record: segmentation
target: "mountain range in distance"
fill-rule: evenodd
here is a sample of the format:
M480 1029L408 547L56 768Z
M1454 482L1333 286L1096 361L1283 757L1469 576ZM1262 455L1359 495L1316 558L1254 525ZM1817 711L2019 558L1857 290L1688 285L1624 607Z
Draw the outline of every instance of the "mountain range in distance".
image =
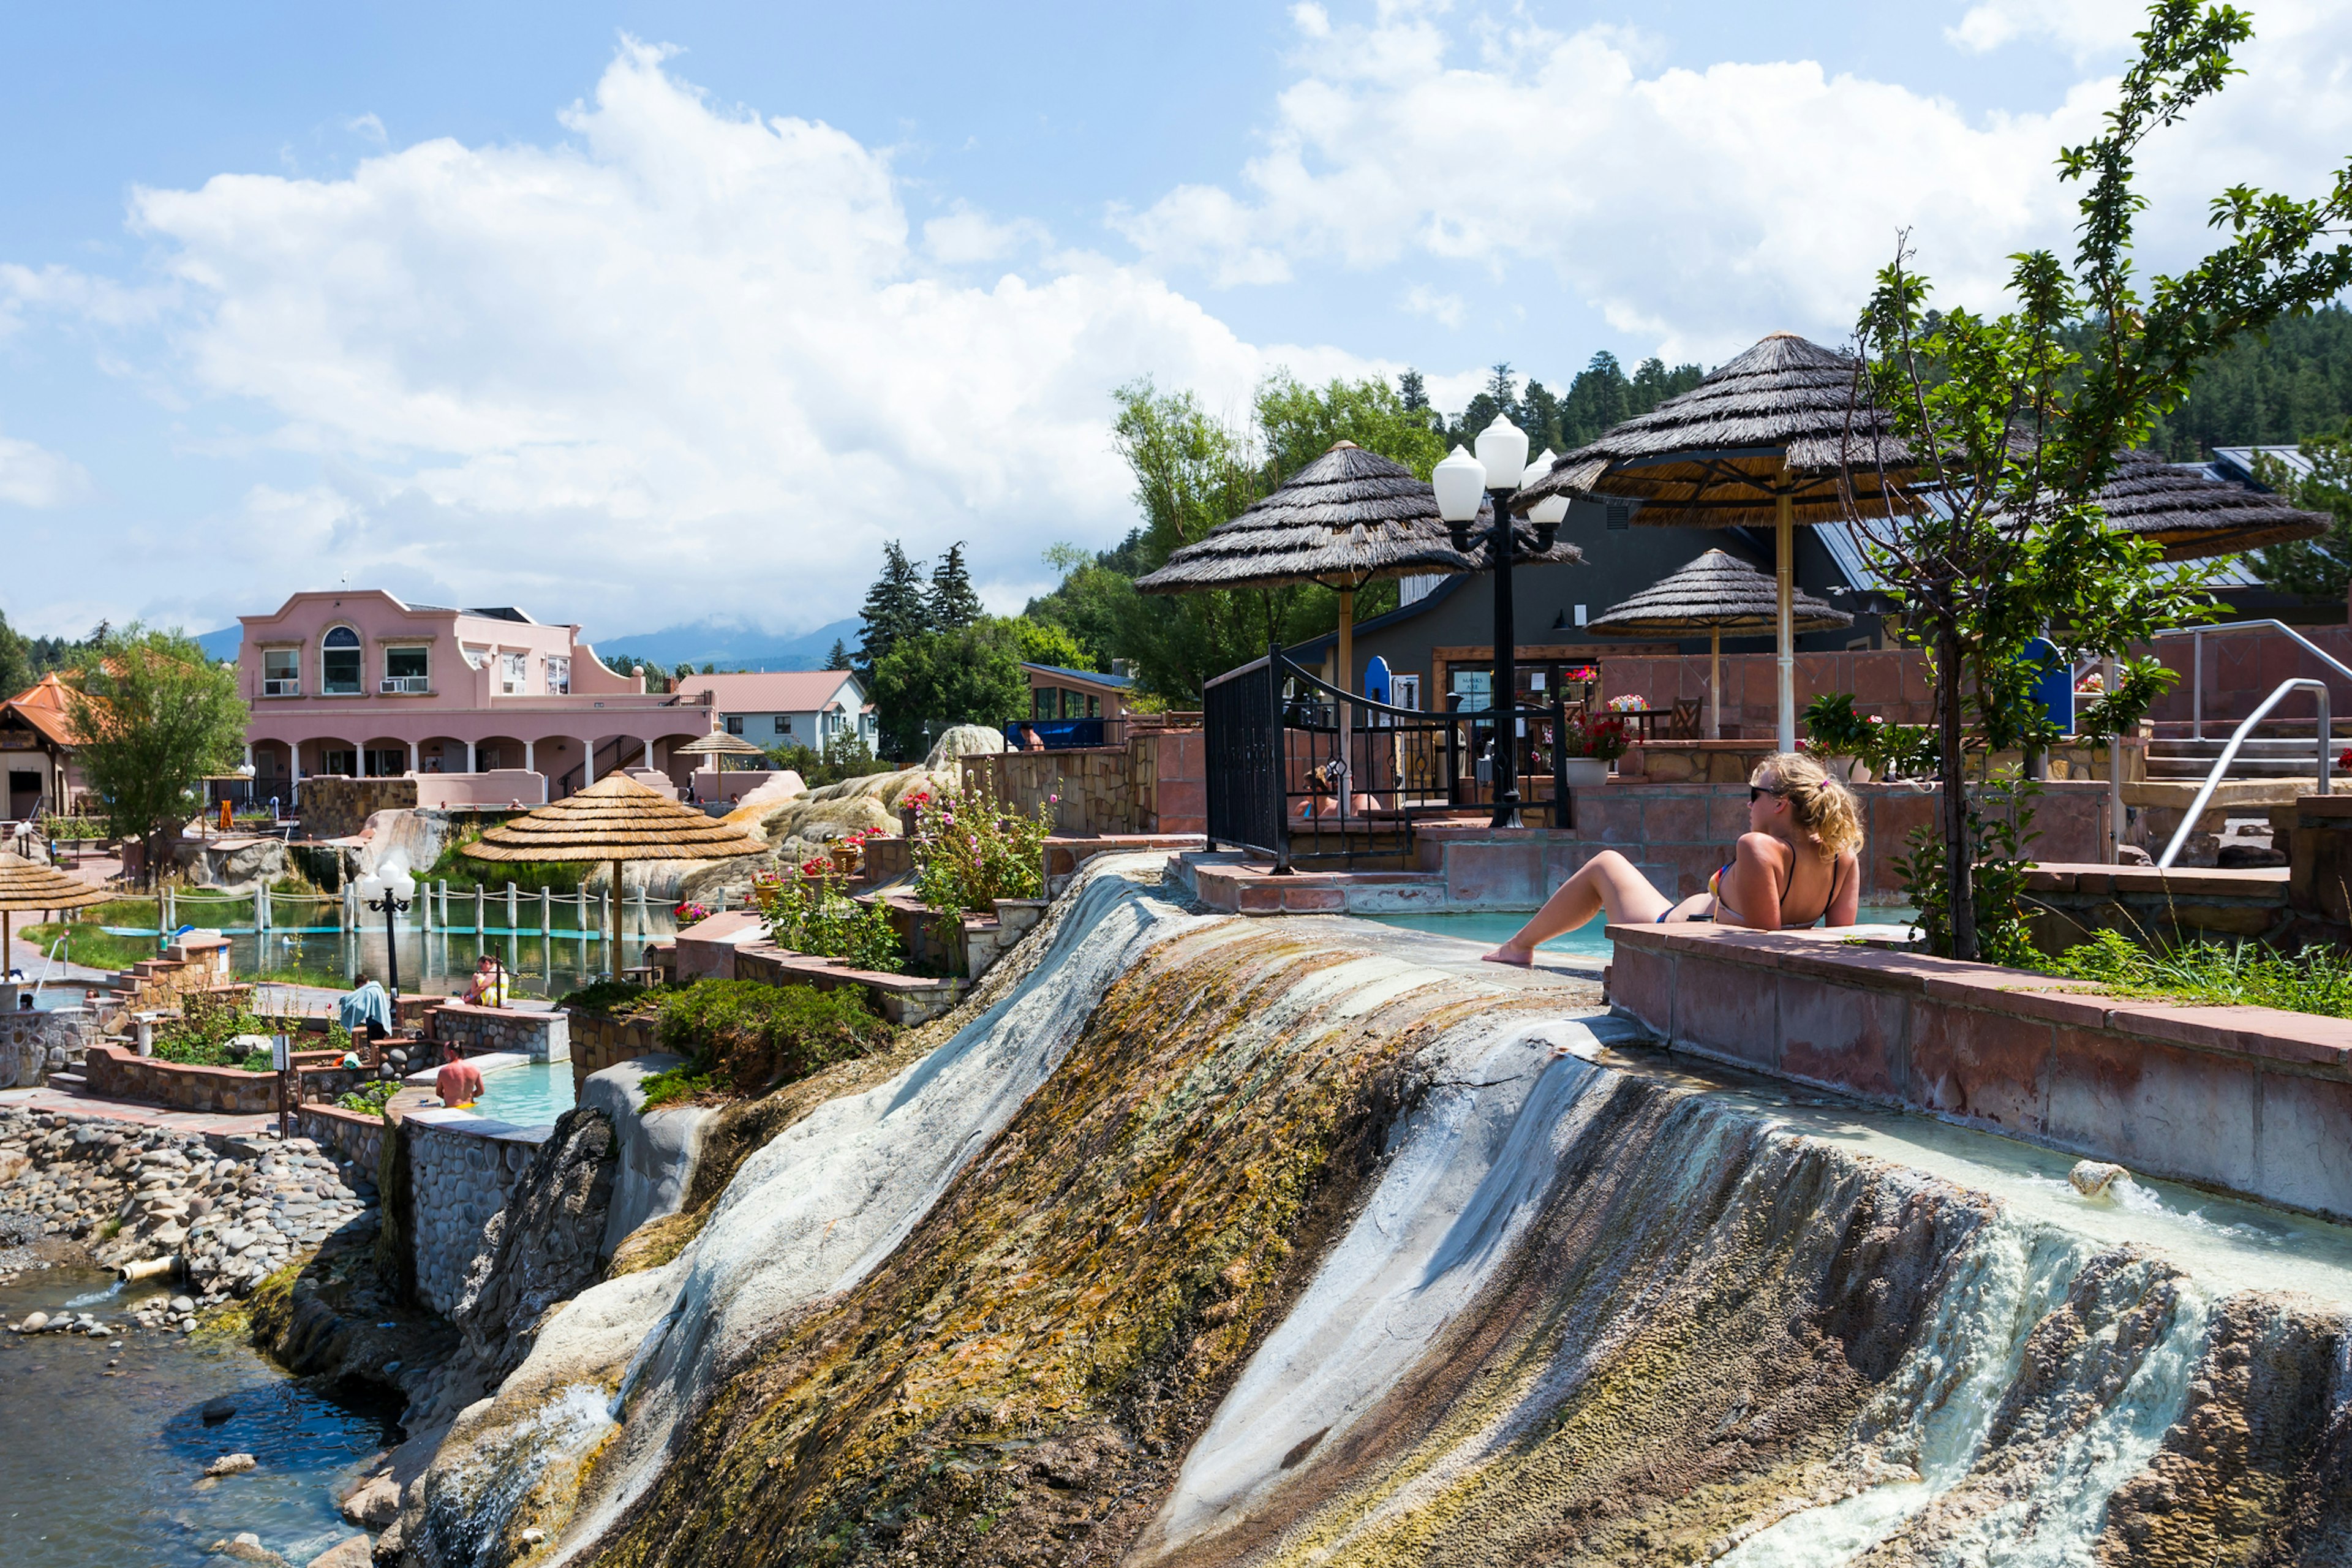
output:
M823 669L836 639L854 649L859 638L859 622L854 617L831 623L803 634L783 636L721 621L703 621L644 634L588 639L603 660L625 654L669 670L680 663L712 664L722 671L789 671ZM243 633L239 626L232 626L197 636L194 639L210 658L226 661L236 659Z

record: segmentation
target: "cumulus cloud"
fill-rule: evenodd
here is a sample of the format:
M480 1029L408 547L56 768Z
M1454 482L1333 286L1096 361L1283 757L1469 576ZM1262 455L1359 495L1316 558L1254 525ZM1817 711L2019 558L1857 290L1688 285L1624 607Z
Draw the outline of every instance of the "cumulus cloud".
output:
M1465 302L1458 293L1449 292L1441 293L1423 284L1416 284L1408 289L1402 305L1409 313L1429 317L1450 328L1459 326L1465 315Z
M86 469L71 459L28 441L0 436L0 504L37 510L62 507L88 499L96 489Z
M2056 148L2091 134L2112 99L2112 80L2084 79L2041 113L1973 114L1938 94L1791 60L1654 68L1643 41L1608 27L1561 34L1523 25L1508 30L1402 3L1382 5L1367 24L1341 26L1318 7L1294 14L1304 38L1296 79L1282 93L1263 150L1231 188L1190 184L1113 223L1157 265L1223 286L1286 277L1317 265L1376 270L1430 257L1489 265L1538 264L1626 335L1674 356L1720 358L1777 327L1839 337L1900 229L1911 229L1924 266L1948 291L1985 303L1999 290L2013 250L2066 243L2075 195L2053 177ZM2203 235L2204 197L2247 176L2307 195L2321 190L2352 137L2352 15L2293 0L2263 11L2246 79L2151 147L2146 159L2155 248L2177 263ZM2118 59L2137 20L2128 0L2051 5L1982 0L1953 32L1971 50L2027 39Z
M239 519L287 541L310 577L400 581L442 603L512 602L620 633L714 614L796 628L852 614L888 538L924 556L966 539L983 593L1013 604L1051 542L1116 537L1130 521L1129 480L1109 444L1110 388L1147 373L1232 407L1276 363L1316 376L1367 368L1337 350L1252 346L1151 273L1079 255L977 288L935 268L998 258L1045 234L958 209L930 222L918 246L887 155L823 123L724 110L668 70L659 50L628 44L551 145L425 142L366 159L343 179L224 174L194 189L138 191L132 223L159 253L162 276L132 291L66 273L9 272L0 288L22 308L148 312L177 380L194 395L258 411L263 446L317 458L317 485L253 489Z

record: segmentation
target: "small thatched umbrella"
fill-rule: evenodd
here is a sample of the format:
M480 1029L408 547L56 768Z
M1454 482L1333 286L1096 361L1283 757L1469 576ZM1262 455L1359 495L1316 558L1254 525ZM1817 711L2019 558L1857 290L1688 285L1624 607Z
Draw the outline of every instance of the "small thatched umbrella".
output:
M1412 575L1479 573L1492 565L1492 510L1483 503L1470 551L1456 551L1438 510L1433 487L1402 465L1342 439L1270 494L1193 543L1178 548L1160 568L1136 581L1139 592L1176 593L1319 584L1339 592L1338 648L1340 690L1354 690L1352 623L1354 594L1370 581ZM1513 529L1514 563L1574 563L1583 560L1580 550L1559 541L1541 549L1536 524L1517 521Z
M626 774L616 773L568 796L487 830L462 852L470 858L496 862L611 862L616 922L621 908L623 861L712 859L763 853L766 846L741 829L688 807Z
M1854 404L1856 363L1848 357L1786 332L1773 334L1708 375L1696 387L1609 430L1593 443L1556 461L1549 476L1517 492L1515 510L1559 494L1621 497L1642 500L1633 521L1648 525L1720 527L1772 525L1776 533L1780 747L1795 745L1793 525L1841 521L1848 515L1843 486L1850 473L1853 507L1865 516L1908 514L1916 465L1906 446Z
M715 721L710 732L697 740L673 749L673 755L709 756L714 758L714 767L723 773L728 756L766 756L762 749L737 736L725 732Z
M113 895L94 885L13 853L0 851L0 979L5 979L11 950L13 915L83 908L108 901Z
M2326 535L2332 522L2326 515L2293 508L2279 497L2208 476L2193 468L2177 466L2149 452L2130 451L2118 454L2113 476L2098 495L2111 528L2155 541L2164 546L2164 560L2178 561L2236 553L2255 548Z
M1780 622L1776 583L1756 568L1719 549L1710 549L1679 570L1592 619L1587 629L1612 636L1684 637L1703 630L1710 635L1708 739L1720 739L1721 642L1724 634L1754 635L1772 632ZM1802 632L1850 627L1853 617L1801 591L1793 595L1792 626Z

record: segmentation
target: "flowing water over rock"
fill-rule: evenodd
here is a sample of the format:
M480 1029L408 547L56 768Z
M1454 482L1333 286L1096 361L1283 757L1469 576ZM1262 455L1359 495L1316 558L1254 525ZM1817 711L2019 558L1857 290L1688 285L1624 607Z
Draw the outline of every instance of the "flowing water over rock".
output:
M1150 863L1100 861L1039 933L1034 965L992 984L950 1038L893 1081L818 1105L754 1153L674 1261L596 1286L560 1310L498 1395L460 1417L402 1530L410 1561L443 1567L509 1563L542 1531L530 1561L727 1564L831 1563L2042 1564L2344 1562L2352 1547L2352 1442L2345 1405L2352 1243L2341 1229L2151 1184L2078 1194L2060 1156L1931 1123L1685 1072L1555 988L1417 950L1412 937L1343 921L1202 919L1164 898Z

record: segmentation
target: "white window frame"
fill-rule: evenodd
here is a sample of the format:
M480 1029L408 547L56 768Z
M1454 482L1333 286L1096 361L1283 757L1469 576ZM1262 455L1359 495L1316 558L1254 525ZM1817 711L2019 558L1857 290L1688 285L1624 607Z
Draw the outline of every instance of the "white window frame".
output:
M503 652L499 655L501 695L528 695L530 663L528 653Z
M547 691L551 694L570 694L571 659L569 656L551 656L544 658L544 677Z
M430 689L430 644L394 644L383 647L384 673L381 679L380 692L383 694L427 694ZM424 657L425 673L411 676L396 676L391 673L392 657L395 654L415 653Z
M296 697L301 695L299 647L265 648L261 650L262 663L261 695L266 698ZM272 659L288 661L287 674L272 675L270 671Z

